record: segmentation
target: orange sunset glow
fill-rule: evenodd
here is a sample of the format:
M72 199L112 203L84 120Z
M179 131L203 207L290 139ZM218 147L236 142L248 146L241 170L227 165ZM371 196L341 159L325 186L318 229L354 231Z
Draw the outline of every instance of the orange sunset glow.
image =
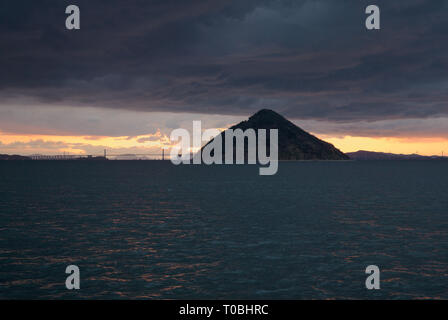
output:
M102 154L103 149L124 153L129 152L135 153L139 152L144 153L159 151L164 148L167 149L171 145L168 137L158 132L152 134L130 137L125 136L121 137L91 136L69 136L47 135L32 135L0 134L0 143L3 145L1 149L9 153L18 153L26 155L35 154L62 154L64 153L76 155L95 154Z
M76 155L95 154L102 154L105 148L110 152L127 153L152 153L159 152L163 149L169 150L173 145L170 141L168 136L157 130L156 133L131 137L125 136L116 137L100 136L71 136L49 135L27 135L0 133L1 151L9 153L18 153L26 155L35 154L62 154L64 153ZM346 136L342 137L322 134L314 134L319 138L329 142L339 149L344 152L355 152L359 150L364 150L380 152L406 154L412 154L417 153L421 155L439 155L448 153L448 139L444 138L414 137L410 138L402 137L368 137Z
M359 150L363 150L380 152L402 154L412 154L417 153L421 155L431 156L432 155L441 155L442 152L448 153L448 139L442 138L418 138L394 137L361 137L345 136L344 138L321 135L319 137L331 143L344 152L355 152Z

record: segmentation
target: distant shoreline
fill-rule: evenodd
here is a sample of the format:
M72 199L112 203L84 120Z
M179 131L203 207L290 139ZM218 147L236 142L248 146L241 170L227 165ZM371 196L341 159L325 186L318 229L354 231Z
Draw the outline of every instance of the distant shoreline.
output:
M170 162L170 160L168 159L114 159L90 160L81 158L64 160L59 160L43 159L39 160L27 159L5 159L1 158L0 162L56 162L96 162L128 162L143 161ZM359 162L380 161L384 162L405 161L429 161L433 162L440 161L448 161L448 157L443 157L436 158L426 157L421 159L359 159L337 160L318 160L320 159L312 160L278 160L278 162L302 162L306 163L315 162L326 162L324 163L333 162L342 163L351 162ZM246 163L244 164L238 164L241 165L250 165Z
M320 159L292 160L277 160L280 162L328 162L361 161L373 161L371 160L381 161L444 161L448 160L448 157L444 156L426 156L415 154L398 154L378 152L360 150L356 152L351 152L345 153L350 159L339 160L329 159L328 160ZM120 156L114 156L112 159L104 156L82 155L34 155L30 156L16 155L0 154L0 161L83 161L81 162L90 161L170 161L170 159L163 159L161 158L157 159L140 158L132 154ZM126 156L127 158L122 158Z

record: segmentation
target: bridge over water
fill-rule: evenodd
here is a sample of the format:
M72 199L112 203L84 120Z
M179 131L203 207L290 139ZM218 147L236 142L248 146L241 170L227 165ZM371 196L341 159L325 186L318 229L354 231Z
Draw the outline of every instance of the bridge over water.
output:
M164 160L169 159L169 157L165 157L165 153L163 152L161 153L153 153L131 154L107 154L101 155L97 154L89 155L65 155L67 154L59 155L32 155L29 157L33 160L61 160L59 161L68 160L82 160L107 158L112 160L117 159L137 159L160 160Z

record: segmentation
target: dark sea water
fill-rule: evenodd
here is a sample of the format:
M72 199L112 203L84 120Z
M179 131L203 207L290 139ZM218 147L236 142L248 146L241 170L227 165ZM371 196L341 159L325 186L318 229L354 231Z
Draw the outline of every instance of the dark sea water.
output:
M114 161L102 162L50 161L12 162L0 162L0 298L65 299L81 298L198 299L232 298L237 299L339 299L352 298L373 299L448 298L448 161L316 162L282 162L276 176L259 176L257 166L175 166L167 161ZM70 291L65 288L65 267L71 264L79 266L81 273L81 289ZM381 269L381 290L365 289L365 268L372 263Z

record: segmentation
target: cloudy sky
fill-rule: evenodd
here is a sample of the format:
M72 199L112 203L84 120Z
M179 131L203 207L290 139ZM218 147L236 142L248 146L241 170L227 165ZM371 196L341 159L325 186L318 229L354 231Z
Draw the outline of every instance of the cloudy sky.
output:
M116 153L134 153L155 152L170 145L168 137L172 129L181 127L191 129L191 120L202 120L205 128L225 128L246 118L261 108L276 110L303 128L332 143L344 151L371 150L390 152L433 154L448 153L448 0L369 1L359 0L35 0L1 0L0 8L0 153L101 153L104 147ZM371 4L379 5L381 12L381 30L368 31L365 27L365 8ZM81 30L67 30L65 9L70 3L79 6L81 13Z

